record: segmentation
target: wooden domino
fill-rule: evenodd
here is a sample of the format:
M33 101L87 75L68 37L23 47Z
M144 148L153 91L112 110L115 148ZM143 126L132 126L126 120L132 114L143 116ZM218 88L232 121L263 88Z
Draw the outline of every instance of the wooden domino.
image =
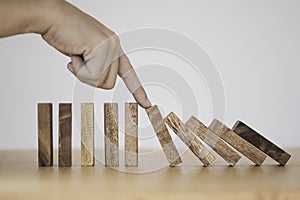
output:
M263 153L250 143L248 142L238 135L217 119L214 119L212 123L210 124L209 129L211 130L229 144L257 165L261 165L266 158L266 155Z
M170 166L174 166L182 162L182 161L178 152L174 144L167 128L164 123L164 121L160 112L157 105L155 105L151 107L146 109L147 114L154 130L160 143L163 150L168 161Z
M237 121L233 127L233 131L237 133L238 135L246 140L256 147L269 156L276 161L281 165L285 165L288 161L290 158L292 156L261 135L241 121Z
M189 148L199 159L204 165L204 166L208 166L209 165L215 160L215 156L196 138L193 133L192 133L187 129L182 121L172 112L165 118L165 121L168 125Z
M105 165L113 167L114 166L119 166L119 149L118 128L118 104L116 103L105 103L104 106L104 123L105 139L104 137L105 143Z
M208 145L216 152L227 162L231 165L233 166L240 160L241 156L230 147L221 139L217 136L211 131L200 121L195 117L193 115L185 124L186 128L190 130L192 132Z
M94 156L94 104L92 103L82 103L81 106L81 166L94 166L95 159Z
M52 110L52 103L39 103L38 106L38 160L39 166L52 166L53 164L53 131Z
M138 104L136 103L125 103L125 166L137 166L138 164Z
M204 166L208 166L215 160L215 156L200 142L203 141L217 153L230 165L234 166L239 161L241 157L234 149L238 151L250 160L257 165L261 165L268 155L281 165L285 165L292 156L241 121L236 122L232 129L229 128L217 119L213 120L211 124L207 127L199 120L193 116L184 124L177 115L171 112L164 120L156 104L152 107L145 109L157 137L170 166L174 166L182 162L181 158L169 132L166 126L166 123L173 131L202 163ZM38 162L39 166L53 166L53 121L52 114L53 105L50 103L38 103L37 107L38 115ZM104 125L105 165L112 167L119 166L119 150L118 107L118 103L104 103ZM58 122L59 141L58 145L58 166L72 166L72 103L59 103ZM94 166L95 162L94 131L94 103L81 103L81 166ZM125 166L128 167L138 166L138 103L125 103L125 141Z
M60 103L59 106L59 166L71 166L72 164L72 104L68 103Z

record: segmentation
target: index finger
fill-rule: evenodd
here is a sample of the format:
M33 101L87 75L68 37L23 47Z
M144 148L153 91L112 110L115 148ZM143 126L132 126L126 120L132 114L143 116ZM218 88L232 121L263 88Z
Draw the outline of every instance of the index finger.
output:
M138 104L144 108L146 108L151 107L151 103L147 96L147 95L142 85L141 84L139 79L128 58L125 54L124 54L119 57L119 68L118 73L120 77L121 77L129 91L131 92Z

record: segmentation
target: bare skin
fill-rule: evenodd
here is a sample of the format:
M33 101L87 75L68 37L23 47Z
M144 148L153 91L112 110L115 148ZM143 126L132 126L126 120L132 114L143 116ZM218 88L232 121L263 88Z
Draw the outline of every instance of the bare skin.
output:
M119 39L116 34L98 21L67 2L63 0L0 0L0 38L19 34L30 33L35 33L40 34L47 43L65 55L70 57L71 59L67 66L70 71L81 81L93 86L104 89L111 89L114 87L117 75L121 77L139 105L145 108L152 106L146 93L139 80L129 60L122 50Z

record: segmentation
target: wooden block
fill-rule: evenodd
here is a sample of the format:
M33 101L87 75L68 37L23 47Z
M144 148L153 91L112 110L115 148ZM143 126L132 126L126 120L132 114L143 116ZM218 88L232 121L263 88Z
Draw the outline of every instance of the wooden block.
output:
M81 166L94 166L94 115L94 104L92 103L82 103L81 106Z
M118 104L116 103L104 103L104 116L105 142L105 165L108 166L119 166L119 150L118 129Z
M266 158L266 155L264 154L251 144L238 135L217 119L214 119L212 123L210 124L209 129L213 131L214 133L220 137L237 150L257 165L261 165Z
M157 105L155 105L151 107L146 109L147 114L154 130L156 133L158 139L165 154L170 166L174 166L182 162L182 161L174 143L165 124Z
M125 103L125 166L137 166L138 164L138 104L136 103Z
M183 122L172 112L165 118L165 121L168 125L189 148L199 159L204 165L204 166L208 166L209 165L215 160L215 156L196 138L194 134L189 131L185 126Z
M68 103L60 103L59 106L59 166L71 166L72 164L72 104Z
M288 161L290 158L292 156L261 135L241 121L237 121L233 127L233 131L256 147L269 156L276 161L281 165L285 165Z
M39 166L52 166L53 164L53 134L52 107L52 103L38 103L38 160Z
M211 131L200 121L195 117L193 115L185 124L186 128L188 129L196 135L203 141L208 145L215 151L227 162L231 165L233 166L240 160L241 156L230 147L222 140Z

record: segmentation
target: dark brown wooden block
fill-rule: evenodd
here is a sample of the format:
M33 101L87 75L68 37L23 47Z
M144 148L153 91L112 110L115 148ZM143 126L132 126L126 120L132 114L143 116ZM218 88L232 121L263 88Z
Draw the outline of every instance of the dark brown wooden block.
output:
M165 121L168 125L189 148L199 159L204 165L204 166L208 166L209 165L215 160L215 156L204 146L203 145L196 137L196 136L187 129L181 120L172 112L165 118Z
M151 107L146 109L147 114L154 130L156 133L158 139L165 154L170 166L174 166L182 162L182 161L179 154L166 126L165 127L164 121L160 112L157 105L155 105Z
M233 127L233 131L256 147L269 156L276 161L281 165L285 165L288 161L290 159L291 155L286 152L264 137L241 121L237 121Z
M113 167L114 166L119 166L119 149L118 128L118 104L116 103L104 103L104 121L105 139L104 137L105 143L105 165Z
M261 165L266 158L266 155L250 143L248 142L238 135L217 119L214 119L212 123L210 124L209 129L211 130L229 144L257 165Z
M38 160L39 166L52 166L53 164L53 134L52 107L52 103L38 103Z
M72 164L72 104L70 103L60 103L59 106L59 166L71 166Z
M138 104L136 103L125 103L125 166L137 166L138 164Z
M230 147L221 139L217 136L211 131L200 121L195 117L193 115L185 124L186 128L188 129L196 135L203 141L208 145L215 151L227 162L231 165L233 166L238 162L241 157L241 156Z
M94 166L94 115L94 104L92 103L82 103L81 106L81 166Z

